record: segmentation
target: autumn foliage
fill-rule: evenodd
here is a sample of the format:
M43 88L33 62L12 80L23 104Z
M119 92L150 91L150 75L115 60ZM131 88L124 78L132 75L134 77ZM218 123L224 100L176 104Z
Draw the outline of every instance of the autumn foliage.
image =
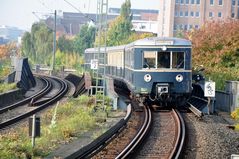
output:
M221 21L206 23L201 29L192 31L186 35L191 41L192 39L193 47L193 63L196 64L202 64L206 66L210 66L214 67L214 66L218 65L226 67L239 67L238 63L239 57L239 21L230 20L222 22L223 21Z
M9 57L13 50L17 51L15 52L16 54L18 50L17 50L16 45L17 44L11 43L4 45L0 45L0 60L2 60L6 58L10 58Z
M192 41L193 47L193 66L195 67L199 65L203 65L206 69L206 76L217 82L216 84L217 88L223 90L224 86L226 80L239 80L239 20L228 20L226 21L213 21L207 23L198 30L194 30L185 34L185 37Z

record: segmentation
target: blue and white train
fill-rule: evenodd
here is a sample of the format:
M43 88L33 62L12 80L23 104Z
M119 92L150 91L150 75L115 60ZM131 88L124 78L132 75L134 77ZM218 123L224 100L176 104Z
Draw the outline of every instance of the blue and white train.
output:
M192 92L192 60L191 53L192 45L190 41L184 39L174 38L168 38L152 37L139 40L126 45L111 47L101 50L106 52L105 56L106 60L105 64L106 68L105 72L107 76L111 76L116 81L123 81L127 85L133 96L143 101L151 101L163 103L171 103L184 104ZM97 53L98 48L90 48L85 50L85 64L88 69L90 66L90 61L94 58L94 54Z

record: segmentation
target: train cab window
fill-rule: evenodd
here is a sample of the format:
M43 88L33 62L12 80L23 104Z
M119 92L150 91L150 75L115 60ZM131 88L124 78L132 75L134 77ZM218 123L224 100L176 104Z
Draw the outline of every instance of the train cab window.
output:
M143 66L143 68L155 68L156 64L156 56L157 52L155 51L144 51Z
M178 68L176 69L183 68L184 68L184 60L185 62L184 56L184 52L173 52L172 55L172 68Z
M170 68L170 52L158 52L158 57L157 58L158 60L157 64L157 68Z

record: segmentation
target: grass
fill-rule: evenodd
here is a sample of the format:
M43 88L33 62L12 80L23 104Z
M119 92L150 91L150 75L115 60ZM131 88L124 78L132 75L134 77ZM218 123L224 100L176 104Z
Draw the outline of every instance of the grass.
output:
M3 93L13 89L16 89L17 88L16 83L7 84L3 83L0 83L0 93Z
M41 158L46 156L53 150L57 148L60 144L69 142L74 139L80 137L80 135L89 130L97 126L96 117L106 117L101 112L98 116L97 113L92 113L92 99L86 96L81 96L76 99L70 99L67 103L56 106L52 109L48 110L41 115L41 137L36 139L36 147L34 148L31 147L31 140L28 134L28 126L19 127L13 131L9 132L10 133L0 135L0 158L25 158L29 157L34 158ZM97 136L98 134L94 134Z

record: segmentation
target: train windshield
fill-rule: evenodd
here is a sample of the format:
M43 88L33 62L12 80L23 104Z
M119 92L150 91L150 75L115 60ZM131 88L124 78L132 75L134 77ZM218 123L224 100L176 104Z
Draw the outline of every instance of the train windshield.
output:
M170 68L170 52L158 52L158 55L157 60L158 58L157 64L157 68Z
M178 68L176 69L183 68L184 68L184 52L173 52L172 57L172 68Z
M162 68L177 69L183 69L184 67L184 60L185 62L184 52L166 52L148 51L144 51L143 64L143 68L149 68L147 69L153 68L158 69Z
M157 52L155 51L145 51L144 54L144 61L143 68L156 68L156 58Z

